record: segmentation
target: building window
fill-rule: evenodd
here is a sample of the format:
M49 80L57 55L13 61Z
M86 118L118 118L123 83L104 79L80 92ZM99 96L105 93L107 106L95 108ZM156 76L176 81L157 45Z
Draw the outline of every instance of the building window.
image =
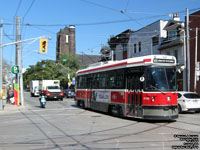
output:
M123 44L123 51L127 51L128 49L128 47L126 43L124 46Z
M172 31L168 31L168 40L175 40L177 37L177 31L175 30L170 30Z
M174 52L174 56L176 57L177 63L178 61L178 51L176 50Z
M139 47L139 52L141 52L141 42L138 43Z
M152 37L152 45L154 46L159 44L159 36L157 36L159 35Z
M66 35L66 43L70 42L68 40L68 35Z
M136 53L136 44L134 44L134 53Z

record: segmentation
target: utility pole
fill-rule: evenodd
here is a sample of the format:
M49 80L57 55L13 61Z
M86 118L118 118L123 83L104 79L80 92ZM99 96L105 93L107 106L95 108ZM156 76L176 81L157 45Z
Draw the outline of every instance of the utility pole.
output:
M23 89L23 82L22 67L22 43L17 41L21 41L21 18L16 16L16 42L19 42L17 43L16 44L16 65L19 66L19 72L20 73L16 74L16 80L19 85L19 94L20 100L22 107L24 104Z
M197 46L198 38L198 29L196 26L196 31L195 44L195 67L194 80L195 78L194 83L194 91L196 91L197 80L200 80L198 79L197 78L197 70L199 73L199 66L196 66L200 64L198 63L197 62L197 48L198 44ZM198 78L199 78L199 77L198 76Z
M20 18L16 16L16 42L17 42L21 40L21 36L20 29L21 31L20 26ZM16 43L16 53L15 57L16 55L15 59L15 63L18 67L19 65L19 52L20 44L22 43ZM16 74L16 83L20 84L19 83L19 74Z
M190 91L190 39L189 30L190 32L189 27L189 9L188 8L186 9L187 13L186 21L187 35L187 73L188 79L187 77L188 83L188 91Z
M1 40L0 55L0 110L3 110L3 100L2 96L3 98L2 86L2 82L3 82L2 78L3 76L2 72L3 66L2 68L3 62L2 64L3 58L2 54L3 56L3 20L1 20Z

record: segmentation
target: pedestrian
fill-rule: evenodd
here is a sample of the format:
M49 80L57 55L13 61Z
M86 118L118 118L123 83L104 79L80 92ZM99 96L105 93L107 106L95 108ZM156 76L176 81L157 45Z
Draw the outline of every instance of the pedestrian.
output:
M7 90L7 99L6 103L10 103L10 99L12 96L12 92L11 94L12 90L10 86L9 87Z

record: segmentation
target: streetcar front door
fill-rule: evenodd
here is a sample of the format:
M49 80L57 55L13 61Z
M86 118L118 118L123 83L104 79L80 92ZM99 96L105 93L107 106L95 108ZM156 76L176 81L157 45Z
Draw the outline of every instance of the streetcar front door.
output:
M142 102L142 81L141 83L140 79L142 75L142 73L140 72L135 72L133 73L128 73L127 76L127 85L128 93L127 102L127 106L126 108L129 114L129 115L137 117L143 117Z

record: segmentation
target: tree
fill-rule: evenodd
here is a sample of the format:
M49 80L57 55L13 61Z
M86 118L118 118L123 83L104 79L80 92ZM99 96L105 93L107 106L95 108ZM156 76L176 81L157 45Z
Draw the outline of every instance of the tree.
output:
M3 69L2 67L3 78L3 82L6 82L10 80L10 78L9 74L11 70L11 65L5 60L3 60L2 65Z
M61 54L60 58L58 61L50 60L42 60L41 62L37 62L37 64L33 66L29 66L31 67L24 73L24 85L27 86L31 80L60 80L61 84L62 87L67 88L68 86L68 74L70 74L70 77L75 77L76 75L76 73L79 68L78 57L75 55L65 54Z

